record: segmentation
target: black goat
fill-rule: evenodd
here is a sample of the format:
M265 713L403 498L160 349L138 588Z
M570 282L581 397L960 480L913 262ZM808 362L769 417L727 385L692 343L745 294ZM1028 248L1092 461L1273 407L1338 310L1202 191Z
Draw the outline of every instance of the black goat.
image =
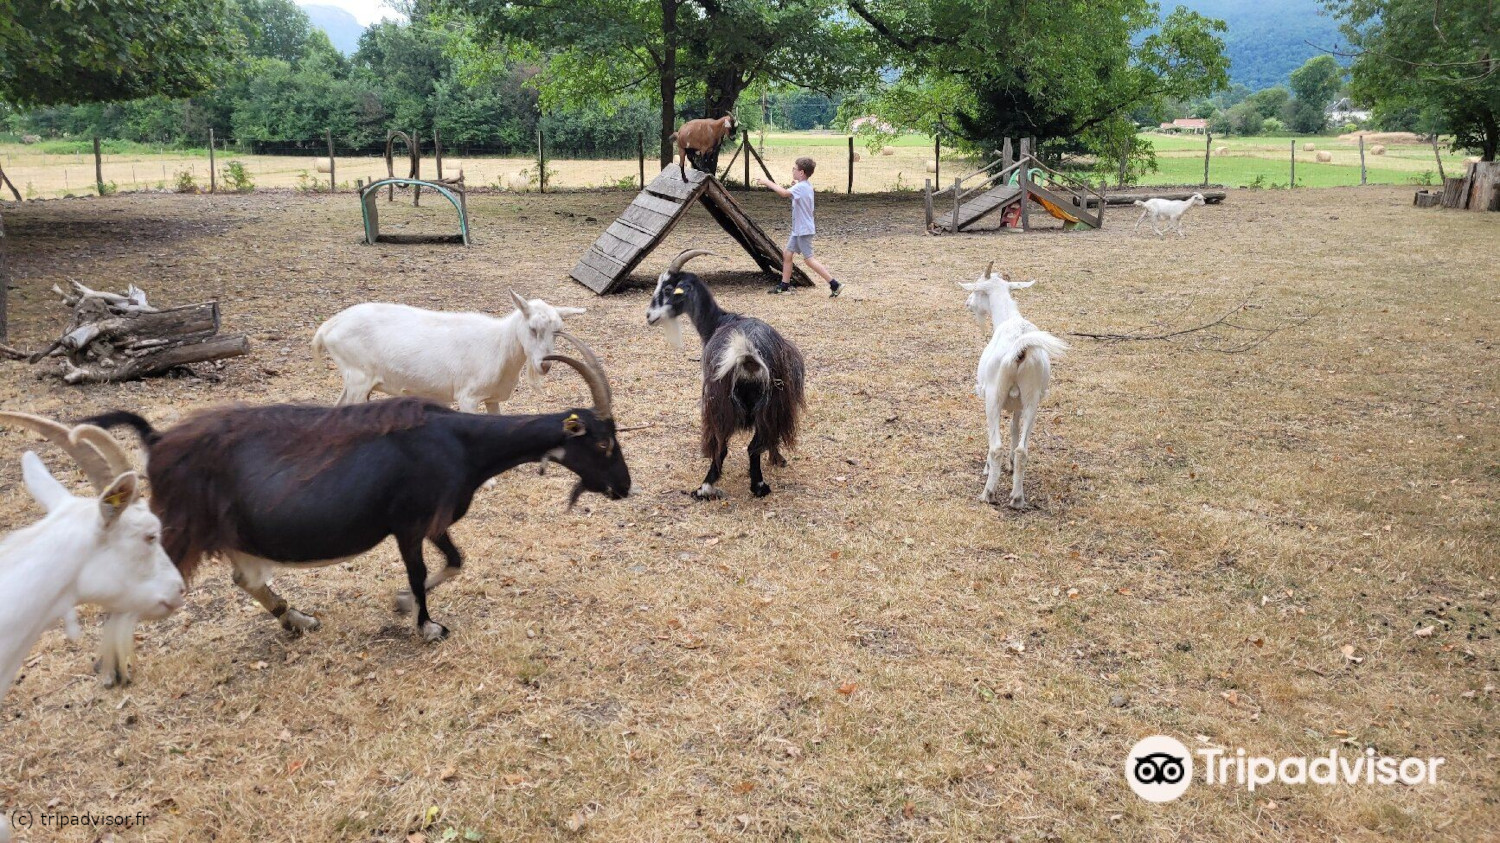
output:
M702 454L712 461L702 485L691 494L700 500L724 496L717 486L732 435L741 429L754 431L748 450L752 493L759 498L772 490L762 477L761 454L768 451L772 466L786 465L781 449L795 447L799 417L804 405L805 363L798 348L761 319L724 311L699 276L681 270L689 259L712 252L690 249L678 255L661 275L647 313L647 325L655 325L665 317L669 340L680 349L681 341L677 318L687 315L703 341Z
M579 475L568 501L570 508L585 490L621 499L630 492L631 478L616 435L609 385L594 354L570 335L558 332L579 347L587 363L557 353L544 358L573 366L589 385L595 407L527 417L461 413L411 397L328 408L285 405L219 408L198 413L162 433L136 414L116 410L89 420L100 427L131 426L145 442L153 508L162 520L162 544L186 580L206 555L224 554L234 566L233 580L294 633L317 629L318 619L293 609L269 587L269 577L283 567L321 567L358 555L394 535L408 574L411 598L398 594L398 609L416 603L418 631L430 642L447 636L447 629L429 618L426 593L461 570L463 560L447 530L467 513L476 489L490 478L523 463L555 461ZM428 579L422 544L429 539L445 557L445 566Z

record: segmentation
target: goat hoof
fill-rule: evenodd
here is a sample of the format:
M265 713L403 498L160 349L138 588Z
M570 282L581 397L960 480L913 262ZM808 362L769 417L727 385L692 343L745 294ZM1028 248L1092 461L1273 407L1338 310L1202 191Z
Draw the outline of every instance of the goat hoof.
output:
M751 487L751 491L755 497L763 497L769 495L771 492L771 488L768 483L762 482L757 484L752 482Z
M397 613L402 615L409 614L415 609L415 602L412 593L408 590L401 590L396 593L394 603L394 608Z
M1009 508L1016 510L1021 510L1026 508L1027 504L1024 496L1012 496L1009 501Z
M725 498L725 493L720 489L710 484L705 483L696 490L691 492L692 497L698 500L713 500Z
M294 609L289 609L281 618L281 624L283 628L295 634L300 634L318 629L321 624L317 618L306 614Z
M131 677L128 671L114 670L106 673L101 677L101 681L104 687L109 688L122 688L131 684Z
M421 631L424 640L428 642L436 642L445 639L449 634L449 630L444 626L434 621L429 621L423 624Z

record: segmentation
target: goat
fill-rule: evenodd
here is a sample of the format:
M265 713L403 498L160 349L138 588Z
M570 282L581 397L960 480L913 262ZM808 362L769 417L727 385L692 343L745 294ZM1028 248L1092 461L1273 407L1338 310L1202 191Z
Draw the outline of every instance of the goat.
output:
M610 388L596 356L566 332L561 335L580 348L586 363L558 353L545 357L576 368L591 390L594 407L540 415L504 416L463 413L410 397L331 408L287 405L219 408L202 412L161 433L134 413L115 411L88 420L102 427L129 425L146 444L153 506L162 519L164 549L189 580L204 556L219 554L231 561L234 581L294 634L317 629L320 621L291 607L270 588L269 577L289 568L329 566L369 550L388 536L394 536L408 575L410 595L398 593L397 610L417 609L417 628L428 642L445 638L449 630L428 615L427 592L459 573L464 560L449 535L449 527L466 515L476 489L490 478L523 463L555 461L579 475L568 501L570 509L585 490L621 499L630 493L631 478L617 439ZM428 578L422 540L429 539L445 558L445 566Z
M140 499L138 479L121 445L101 429L88 426L69 427L48 419L20 413L0 412L0 420L27 428L62 448L83 468L98 498L75 497L50 473L36 454L28 450L22 457L23 480L29 492L48 514L40 521L0 540L0 700L13 682L29 649L45 629L61 619L70 639L79 635L75 605L98 604L110 614L102 630L97 668L105 685L129 684L136 621L162 619L183 605L184 581L160 544L161 524Z
M1205 205L1204 195L1195 192L1188 200L1171 200L1159 198L1153 198L1145 200L1135 200L1133 204L1144 208L1133 230L1138 230L1140 224L1149 214L1152 230L1160 236L1164 234L1163 230L1158 229L1157 224L1158 219L1165 219L1174 226L1180 237L1184 236L1181 225L1181 220L1186 211L1194 205Z
M677 145L679 153L679 166L682 180L686 181L685 162L690 151L700 155L711 152L715 152L725 139L734 130L735 118L730 114L717 119L696 119L685 122L669 139ZM698 169L699 162L695 160L695 169Z
M513 394L523 368L533 387L541 388L541 377L548 372L556 334L563 329L563 317L585 313L583 308L555 307L537 298L529 302L511 291L517 310L500 319L479 313L443 313L395 304L364 303L345 309L321 324L312 341L315 355L326 353L338 365L345 386L339 404L364 403L375 389L394 395L410 395L442 403L456 402L464 412L479 412L487 405L490 413L499 413L499 405Z
M787 464L780 449L795 447L799 417L804 407L805 362L799 349L762 320L722 310L701 278L681 268L695 256L713 254L702 250L687 250L678 255L661 275L647 313L648 326L662 321L670 343L681 349L680 316L687 315L703 341L702 431L701 452L712 461L707 476L692 496L700 500L724 497L717 487L730 440L737 430L754 431L748 447L751 492L761 498L772 491L762 476L761 454L767 452L774 467Z
M965 305L982 325L987 317L993 324L993 335L982 354L977 369L976 392L985 406L988 437L986 485L978 500L987 503L998 503L998 487L1002 471L1013 473L1009 504L1018 510L1026 505L1023 481L1031 432L1039 406L1046 394L1050 382L1052 358L1061 356L1069 346L1022 317L1010 294L1010 290L1028 288L1036 282L1011 282L1002 274L994 274L992 261L975 284L959 283L969 294ZM1000 424L1004 410L1010 412L1010 451L1006 453Z

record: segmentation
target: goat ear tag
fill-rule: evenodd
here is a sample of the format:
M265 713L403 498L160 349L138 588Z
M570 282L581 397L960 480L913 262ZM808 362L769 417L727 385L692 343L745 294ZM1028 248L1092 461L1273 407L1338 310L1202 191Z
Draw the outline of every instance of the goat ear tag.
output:
M102 502L112 507L117 508L123 507L128 501L131 494L130 490L126 488L122 488L103 498Z
M673 294L675 296L682 296L686 294L683 288L679 286L674 289Z
M582 436L586 431L586 427L577 414L572 414L564 420L563 426L565 430L569 435L576 436Z

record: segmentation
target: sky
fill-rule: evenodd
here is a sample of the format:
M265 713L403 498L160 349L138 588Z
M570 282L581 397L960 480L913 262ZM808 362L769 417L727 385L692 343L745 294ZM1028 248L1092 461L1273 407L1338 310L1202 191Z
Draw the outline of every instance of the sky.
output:
M361 25L368 26L386 18L399 21L403 17L391 8L382 0L297 0L298 5L321 5L334 6L347 10L358 20Z

